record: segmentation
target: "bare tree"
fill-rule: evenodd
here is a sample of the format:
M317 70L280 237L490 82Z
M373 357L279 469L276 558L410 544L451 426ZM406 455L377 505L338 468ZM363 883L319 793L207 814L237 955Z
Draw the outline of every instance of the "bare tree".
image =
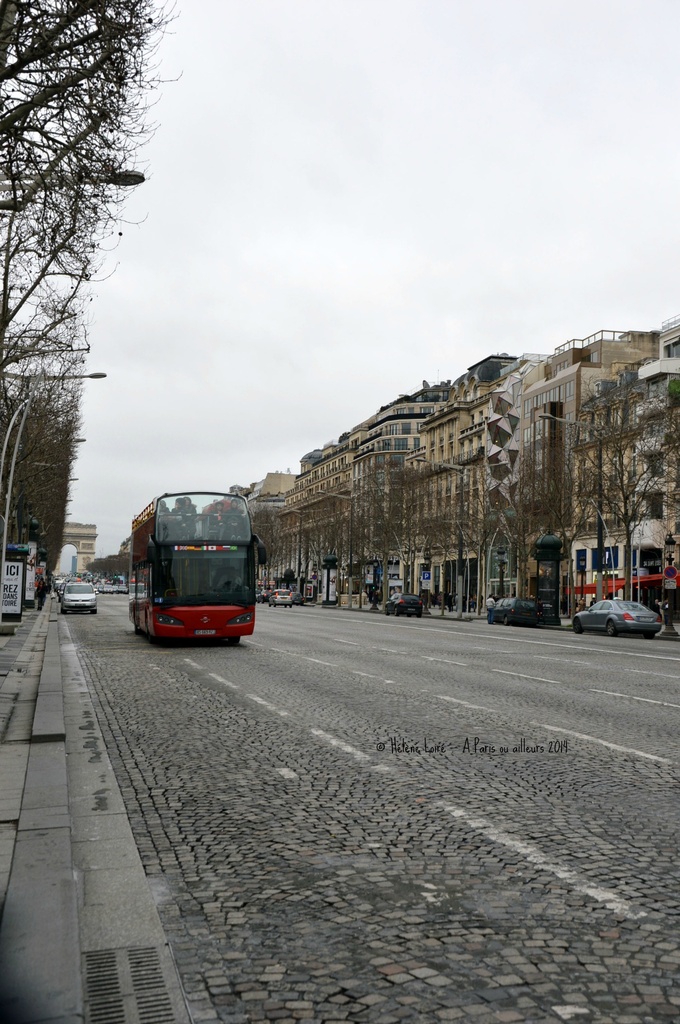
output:
M605 518L604 527L623 542L625 553L625 587L628 598L632 597L632 557L634 532L647 520L658 520L662 531L666 531L674 519L677 506L677 487L674 483L675 469L680 451L680 411L666 391L652 398L645 382L636 378L615 385L584 403L579 428L581 433L576 452L578 461L577 482L581 510L590 509ZM601 482L601 502L596 500Z
M250 508L253 530L265 545L267 557L266 567L269 573L281 566L287 546L286 532L281 509L267 504L255 502Z
M86 564L86 569L90 572L101 575L111 576L116 575L127 575L130 567L130 559L129 554L123 553L119 553L93 559Z
M0 0L0 88L2 92L0 127L5 144L0 169L1 288L0 293L0 368L46 353L87 350L86 287L99 268L102 240L112 235L122 202L123 188L143 180L142 174L130 175L130 164L148 133L146 114L148 96L156 81L154 53L168 19L152 0Z
M581 499L576 468L576 447L579 441L578 423L546 417L534 448L526 448L523 470L523 479L530 484L530 489L533 495L536 533L550 531L559 537L562 543L562 560L567 562L567 574L571 611L573 612L573 596L575 592L575 569L572 553L574 543L583 533L593 512Z
M365 541L372 557L380 561L383 568L382 588L384 602L389 598L389 559L394 552L403 551L402 534L404 519L404 466L388 457L378 456L375 465L370 465L355 487L355 494L363 511L363 517L366 528Z
M39 520L42 528L42 545L47 548L51 563L56 563L60 553L69 495L71 467L75 457L80 419L79 412L80 382L72 380L44 380L34 397L21 439L16 465L13 490L9 503L10 513L8 532L15 540L20 540L20 522L16 511L21 508ZM11 399L14 406L24 399L32 381L12 381L14 389ZM10 457L6 459L4 478L1 482L3 496L6 495ZM14 444L14 433L10 440ZM27 518L24 514L24 527Z

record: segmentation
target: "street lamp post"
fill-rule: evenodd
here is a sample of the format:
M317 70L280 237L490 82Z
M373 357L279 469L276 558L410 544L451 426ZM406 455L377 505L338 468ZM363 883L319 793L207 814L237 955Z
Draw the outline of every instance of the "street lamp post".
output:
M3 623L5 575L6 571L6 558L10 510L15 468L24 428L34 396L41 384L49 380L101 379L107 377L106 373L97 372L89 374L67 375L60 377L50 377L42 373L33 378L28 378L30 382L27 397L21 404L10 421L3 446L0 470L4 470L4 461L11 431L15 424L19 413L23 408L23 413L19 425L15 441L8 479L5 504L5 513L3 525L2 549L0 561L0 589L2 596L0 600L0 629ZM4 376L16 376L11 373ZM2 480L0 474L0 486Z
M499 594L500 598L504 598L504 589L505 585L504 578L504 574L506 566L505 558L506 552L505 548L499 547L497 550L499 573Z

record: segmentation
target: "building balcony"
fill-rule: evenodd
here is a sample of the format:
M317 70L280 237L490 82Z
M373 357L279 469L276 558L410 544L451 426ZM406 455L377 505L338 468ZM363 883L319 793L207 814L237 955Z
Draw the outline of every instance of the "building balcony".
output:
M485 454L485 445L480 445L474 449L459 456L455 461L461 464L467 464L483 458Z
M478 433L484 431L486 425L483 421L479 423L473 424L461 430L459 434L459 438L466 438Z

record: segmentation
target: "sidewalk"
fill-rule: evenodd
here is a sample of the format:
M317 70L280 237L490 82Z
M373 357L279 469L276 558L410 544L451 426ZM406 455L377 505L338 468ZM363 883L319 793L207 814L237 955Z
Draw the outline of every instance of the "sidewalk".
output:
M42 612L28 612L14 637L0 636L0 1018L4 1024L137 1022L151 1015L158 1024L186 1024L190 1020L174 964L131 831L123 801L108 758L90 696L65 622L58 621L56 601L48 601Z

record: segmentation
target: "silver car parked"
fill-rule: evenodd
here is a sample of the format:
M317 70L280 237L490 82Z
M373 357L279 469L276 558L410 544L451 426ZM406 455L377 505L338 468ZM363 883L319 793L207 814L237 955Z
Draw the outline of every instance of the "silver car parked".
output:
M662 628L661 617L641 603L614 599L597 602L588 609L577 613L573 620L573 631L579 634L585 631L602 632L612 636L620 634L641 634L648 639L652 639Z
M74 583L67 583L64 589L61 600L61 613L65 614L68 612L77 612L97 614L97 596L93 586L88 583L76 582Z

